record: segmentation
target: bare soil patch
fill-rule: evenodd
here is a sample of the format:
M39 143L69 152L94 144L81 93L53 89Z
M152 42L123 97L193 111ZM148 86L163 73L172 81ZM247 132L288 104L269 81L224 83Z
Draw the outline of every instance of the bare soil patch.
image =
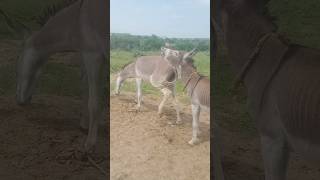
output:
M203 113L200 119L201 139L201 143L195 146L191 146L187 143L191 138L192 129L191 124L192 117L190 105L182 105L182 116L184 123L181 125L172 126L167 123L176 120L176 114L174 108L168 103L165 108L163 117L160 118L157 114L157 107L160 101L159 97L148 95L144 96L144 103L140 112L134 112L130 111L135 105L135 95L126 93L119 96L114 96L110 97L110 121L111 125L110 134L110 155L111 159L110 166L111 180L148 180L152 179L175 180L205 180L210 178L210 143L209 132L210 126L208 113Z

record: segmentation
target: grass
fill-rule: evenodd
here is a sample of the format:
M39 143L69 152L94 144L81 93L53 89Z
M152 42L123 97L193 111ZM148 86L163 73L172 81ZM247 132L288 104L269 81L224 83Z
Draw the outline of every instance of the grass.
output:
M134 53L134 52L116 50L112 50L110 54L110 66L111 80L114 80L111 82L110 89L111 87L110 92L113 92L115 85L115 75L123 66L124 65L135 60ZM208 52L198 52L195 56L194 58L197 69L201 74L208 76L210 76L210 56ZM160 91L148 83L143 83L143 93L145 94L149 94L160 95L161 93ZM130 82L127 81L122 88L122 91L126 91L135 92L135 82L129 81ZM182 100L186 100L188 98L182 92L183 88L182 84L178 82L177 85L177 92L178 94L182 94L181 96ZM157 55L160 53L158 52L145 52L142 54L147 55Z

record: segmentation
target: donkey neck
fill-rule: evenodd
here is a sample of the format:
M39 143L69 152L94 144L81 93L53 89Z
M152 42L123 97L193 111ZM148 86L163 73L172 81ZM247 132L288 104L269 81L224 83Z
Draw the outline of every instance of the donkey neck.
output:
M201 77L193 66L185 64L181 66L181 80L186 88L189 95L192 96L192 92L196 85L200 79Z
M188 82L189 80L190 82L190 76L197 71L196 70L196 69L190 65L182 65L181 68L181 82L182 80L183 84L187 84Z
M250 56L255 49L260 38L265 34L273 32L274 27L272 24L262 17L252 11L247 12L243 12L239 9L233 10L235 9L226 8L223 12L222 17L224 22L223 24L225 31L225 38L227 47L232 63L232 68L235 73L239 73L239 72Z

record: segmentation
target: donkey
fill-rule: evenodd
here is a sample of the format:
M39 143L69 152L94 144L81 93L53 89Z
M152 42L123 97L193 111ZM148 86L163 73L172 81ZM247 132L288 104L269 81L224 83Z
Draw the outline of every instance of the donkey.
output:
M106 63L108 44L107 45L108 27L108 12L106 0L80 0L62 10L49 20L40 31L33 34L24 42L24 47L17 63L17 86L16 95L17 103L21 105L29 104L36 85L36 81L40 74L40 69L46 62L49 56L55 53L62 52L76 52L81 55L82 69L82 76L85 99L84 108L85 115L80 122L81 127L88 130L88 134L84 146L86 151L92 150L96 143L97 137L98 123L105 121L106 93L104 90L107 84Z
M124 66L117 76L115 92L116 95L120 94L120 89L124 81L128 78L135 78L136 82L137 92L137 107L139 110L141 106L142 96L142 88L141 90L142 81L150 82L153 86L160 90L163 94L163 98L161 102L158 107L158 113L160 117L162 115L163 107L165 103L171 95L173 99L174 104L177 116L176 124L180 124L182 123L180 115L180 109L178 101L176 97L176 90L175 85L176 87L177 74L174 68L170 64L163 60L163 56L143 56L138 58L133 62ZM175 50L172 50L172 53L179 53Z
M291 151L295 151L303 157L312 161L316 164L320 164L320 63L320 50L290 44L274 32L275 28L271 22L257 13L257 2L250 0L222 0L221 7L222 29L224 33L224 37L233 70L237 75L237 82L243 81L247 89L249 110L251 115L255 120L261 137L262 155L264 160L265 176L266 180L282 180L286 179L287 166L289 157ZM220 20L213 16L212 20L216 22Z
M170 49L162 48L162 53L165 54L164 59L177 69L179 76L185 87L183 88L187 90L187 93L191 99L192 114L193 118L192 125L193 130L192 135L192 139L188 143L192 145L198 144L200 141L198 137L200 133L199 126L199 121L200 111L202 110L210 112L210 82L208 78L199 74L196 69L193 63L193 59L192 58L196 53L195 49L189 52L180 52L176 55L172 54Z

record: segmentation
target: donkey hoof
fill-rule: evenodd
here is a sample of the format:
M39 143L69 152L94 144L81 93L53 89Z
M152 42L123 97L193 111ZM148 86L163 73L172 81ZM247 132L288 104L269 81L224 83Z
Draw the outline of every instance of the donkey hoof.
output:
M93 153L94 149L94 143L87 141L86 141L84 145L85 154L86 152L88 154Z
M195 145L199 144L200 140L198 138L194 138L192 139L187 143L191 145Z
M139 112L140 111L140 107L136 106L137 107L133 107L127 110L130 112Z
M177 125L181 125L183 123L182 120L178 120L175 122Z
M168 122L168 125L174 126L177 125L181 125L182 123L182 121L180 120L178 120L174 122L169 121L171 122Z
M87 122L85 122L81 121L80 123L80 127L82 130L87 131L89 128L89 126Z

